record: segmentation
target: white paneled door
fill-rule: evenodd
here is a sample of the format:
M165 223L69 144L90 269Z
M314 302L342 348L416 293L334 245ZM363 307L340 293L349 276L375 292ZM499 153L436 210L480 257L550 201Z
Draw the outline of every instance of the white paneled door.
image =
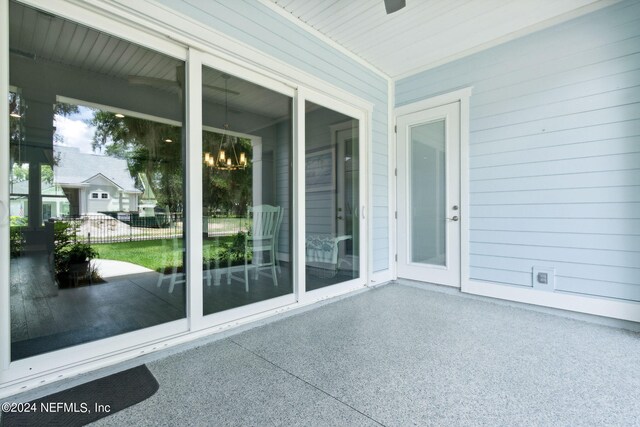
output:
M460 218L463 213L460 209L460 106L458 102L398 116L397 127L398 166L397 171L398 199L398 277L457 287L460 287Z

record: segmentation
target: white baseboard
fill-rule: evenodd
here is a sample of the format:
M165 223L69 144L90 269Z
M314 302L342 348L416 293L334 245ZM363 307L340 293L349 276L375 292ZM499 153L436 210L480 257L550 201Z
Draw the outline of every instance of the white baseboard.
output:
M469 280L462 284L461 292L483 296L559 309L636 322L640 322L640 302L618 300L601 297L546 291L531 288Z
M394 278L391 269L388 269L377 272L372 273L371 277L369 281L369 286L376 286L394 280Z

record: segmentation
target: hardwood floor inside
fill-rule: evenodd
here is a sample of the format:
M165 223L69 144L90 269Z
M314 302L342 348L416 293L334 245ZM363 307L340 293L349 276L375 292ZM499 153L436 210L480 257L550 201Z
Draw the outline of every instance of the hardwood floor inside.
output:
M36 252L11 260L11 320L12 360L17 360L185 318L186 312L185 283L177 283L169 293L170 278L165 276L158 287L160 274L155 272L124 275L106 278L104 283L64 289L59 289L50 271L46 253ZM253 269L249 271L249 292L245 291L243 266L220 270L218 283L214 280L215 274L212 269L211 280L207 280L207 270L203 282L204 315L211 314L293 293L290 264L282 262L279 269L277 288L269 270L261 270L256 280ZM341 273L325 275L311 269L307 273L308 291L352 279L353 274ZM231 273L230 283L226 278Z

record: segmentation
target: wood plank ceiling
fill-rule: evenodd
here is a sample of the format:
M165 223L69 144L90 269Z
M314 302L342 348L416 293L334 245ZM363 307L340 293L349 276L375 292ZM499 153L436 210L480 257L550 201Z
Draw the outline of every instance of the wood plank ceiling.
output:
M425 69L431 68L568 19L611 4L618 0L406 0L406 7L390 15L386 15L383 0L265 0L271 2L287 14L337 43L392 78L402 78Z
M162 91L177 93L179 89L177 74L184 66L183 62L117 37L31 7L15 2L10 2L9 34L11 55L33 60L55 63L103 76L121 79L132 85L146 85ZM228 99L229 111L233 114L244 112L274 119L289 115L290 104L282 101L282 97L267 89L233 76L228 81L229 94ZM203 77L203 96L206 102L221 105L225 104L225 80L222 72L208 68Z

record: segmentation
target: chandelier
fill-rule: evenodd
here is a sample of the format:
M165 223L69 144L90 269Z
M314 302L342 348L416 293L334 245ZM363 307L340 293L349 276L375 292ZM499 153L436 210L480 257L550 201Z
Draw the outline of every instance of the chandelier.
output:
M221 136L217 151L213 154L206 152L204 154L204 163L211 167L222 170L234 170L245 169L248 163L248 159L239 142L238 137L231 135L228 119L228 93L227 85L230 75L224 74L222 76L225 81L225 122L223 126L223 132Z

